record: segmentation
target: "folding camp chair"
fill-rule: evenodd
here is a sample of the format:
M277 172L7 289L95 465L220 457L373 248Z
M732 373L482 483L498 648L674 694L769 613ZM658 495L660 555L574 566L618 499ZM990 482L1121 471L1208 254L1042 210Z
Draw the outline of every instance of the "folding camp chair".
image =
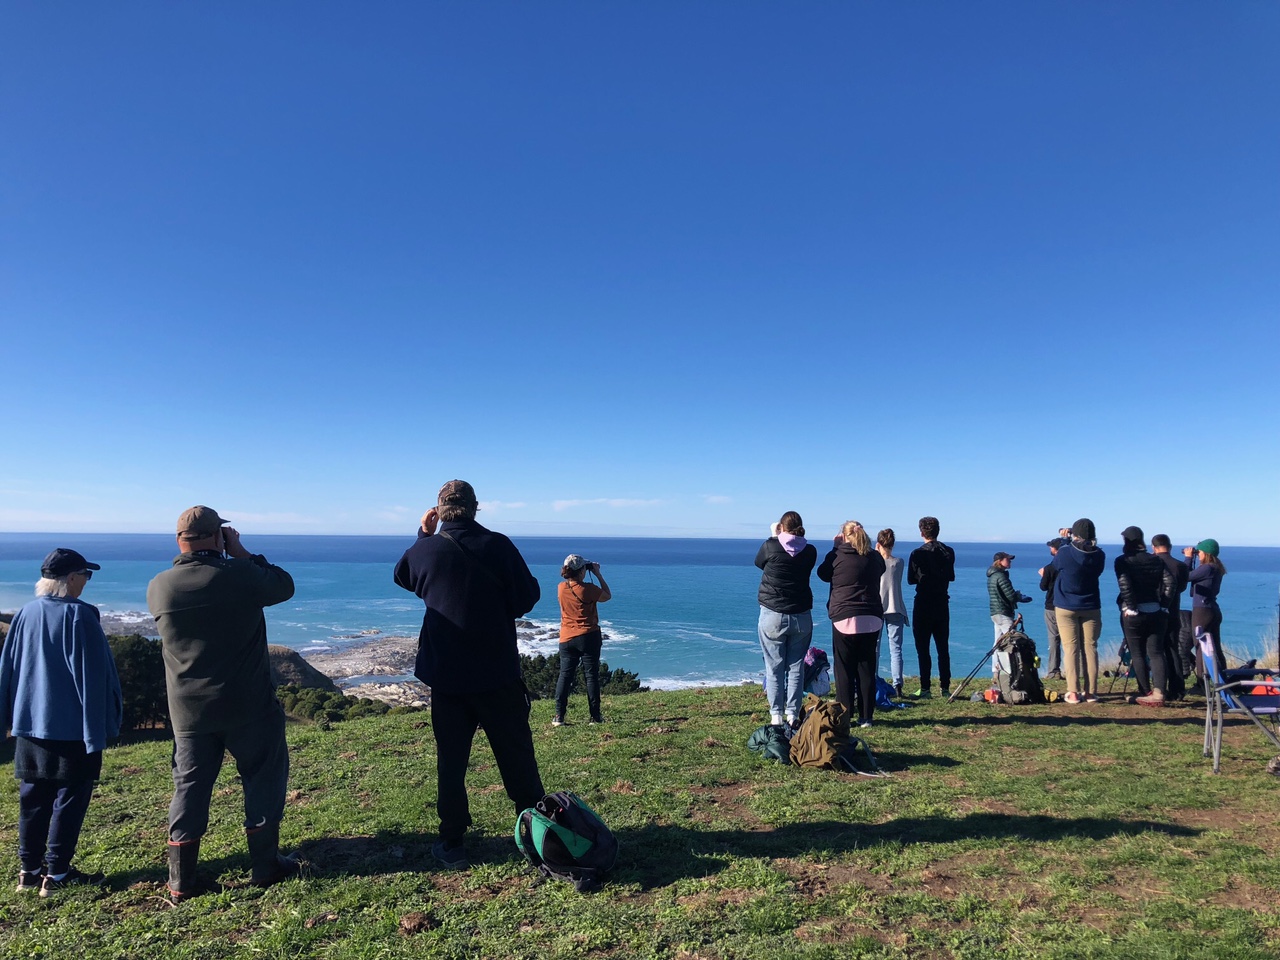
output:
M1206 717L1203 755L1214 759L1213 772L1219 773L1224 721L1228 714L1248 716L1276 748L1280 750L1280 672L1252 666L1239 669L1229 669L1219 676L1212 635L1197 629L1196 641L1199 645L1205 670Z

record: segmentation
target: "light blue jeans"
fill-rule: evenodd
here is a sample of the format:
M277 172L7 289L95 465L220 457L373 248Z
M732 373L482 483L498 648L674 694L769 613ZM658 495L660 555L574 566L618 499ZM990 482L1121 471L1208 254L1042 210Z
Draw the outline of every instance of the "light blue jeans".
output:
M812 633L812 612L787 614L776 612L761 606L758 629L765 668L765 686L771 714L798 717L803 695L804 657L810 645Z
M887 637L890 654L892 683L896 686L903 684L903 651L904 629L908 618L903 614L885 614L883 635ZM877 650L877 674L879 661L879 650Z

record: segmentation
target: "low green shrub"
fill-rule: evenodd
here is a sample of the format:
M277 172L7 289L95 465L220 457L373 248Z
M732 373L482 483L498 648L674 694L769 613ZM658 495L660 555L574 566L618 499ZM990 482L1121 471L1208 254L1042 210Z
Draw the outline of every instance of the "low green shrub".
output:
M520 659L525 682L533 699L554 699L560 669L559 655L550 656L540 655L532 656L521 654ZM599 674L601 694L608 696L624 695L649 690L640 684L638 674L618 668L611 671L607 663L601 660ZM580 668L574 679L574 688L578 687L582 672Z
M287 714L295 718L325 724L362 717L419 712L422 708L403 705L394 707L383 701L349 696L339 693L289 684L277 687L277 696Z
M169 718L164 667L160 641L135 634L109 636L108 641L120 680L123 697L122 731L163 726L167 726Z

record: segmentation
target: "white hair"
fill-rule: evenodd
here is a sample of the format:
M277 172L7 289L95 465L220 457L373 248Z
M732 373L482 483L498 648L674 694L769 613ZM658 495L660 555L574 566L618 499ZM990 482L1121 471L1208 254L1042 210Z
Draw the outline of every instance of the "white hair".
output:
M66 577L53 578L43 577L35 584L35 596L68 597L69 584Z

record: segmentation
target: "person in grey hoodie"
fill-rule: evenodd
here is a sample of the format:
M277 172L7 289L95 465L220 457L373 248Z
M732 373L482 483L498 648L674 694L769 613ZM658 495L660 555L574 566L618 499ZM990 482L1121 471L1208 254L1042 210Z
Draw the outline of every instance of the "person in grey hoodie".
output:
M763 571L757 599L760 606L758 631L765 668L765 688L770 707L771 723L792 725L798 720L803 692L804 658L811 642L813 596L809 580L817 558L816 548L805 540L803 522L797 511L787 511L778 521L776 534L764 542L758 552L754 563Z
M884 560L885 570L880 583L881 602L884 609L884 632L888 638L890 650L892 684L896 698L903 698L903 651L904 628L908 621L907 608L903 597L902 584L904 561L892 554L896 539L894 531L889 527L877 533L876 549ZM877 648L876 659L878 670L879 652Z

